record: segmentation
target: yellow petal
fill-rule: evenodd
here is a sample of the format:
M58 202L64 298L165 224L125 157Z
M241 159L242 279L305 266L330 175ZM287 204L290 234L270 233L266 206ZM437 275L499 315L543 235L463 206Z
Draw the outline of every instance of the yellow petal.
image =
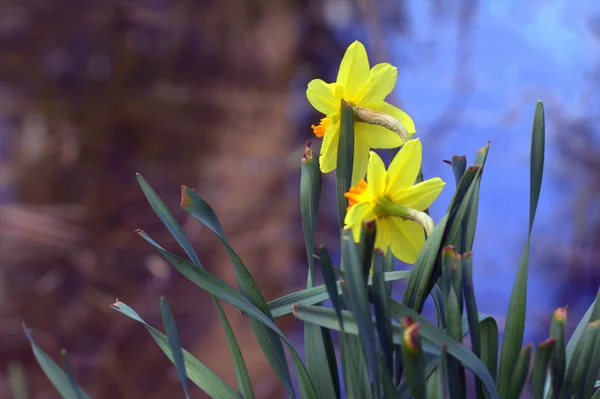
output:
M369 79L370 74L370 70L367 53L362 43L355 41L348 48L341 62L337 78L337 82L343 89L343 97L346 101L356 105L358 100L360 100L361 91L363 90Z
M400 150L390 164L388 169L389 183L386 191L390 195L400 190L407 189L412 186L419 172L421 165L422 148L421 143L417 138L413 140L409 140Z
M401 205L421 211L425 211L439 195L446 183L439 178L432 178L419 183L409 188L389 193L390 196L393 202Z
M388 248L391 244L390 235L390 218L376 218L376 237L374 247L383 251L387 252Z
M392 105L382 101L382 102L370 104L371 105L365 107L390 115L396 119L404 126L408 133L411 138L416 132L414 121L412 119L407 113L396 107Z
M347 213L344 221L346 227L352 228L353 234L355 241L359 241L360 237L360 233L363 222L373 220L375 219L375 215L373 211L374 207L374 204L370 202L362 202L351 207Z
M372 197L382 197L384 193L387 182L387 172L384 164L382 160L375 152L371 151L370 153L367 170L368 191Z
M425 241L425 237L423 229L420 225L413 221L404 219L397 217L388 217L390 220L389 226L390 230L391 248L394 255L402 261L408 264L414 264L420 251L423 246Z
M320 168L323 173L328 173L334 170L337 165L337 159L339 139L339 122L333 121L327 129L325 133L320 151L320 155L319 160Z
M397 80L397 68L387 63L376 64L372 69L371 68L369 81L367 85L363 90L363 95L360 101L360 105L369 108L369 104L374 103L383 102L386 96L392 92Z
M363 122L357 122L355 125L355 133L364 136L370 148L383 149L387 149L399 147L403 144L403 140L396 133L381 126L368 124Z
M327 115L332 115L339 112L340 100L336 96L336 83L326 83L320 79L313 79L308 85L306 94L309 101L315 109Z
M369 157L369 149L368 145L363 136L355 134L354 141L354 153L353 164L352 181L351 186L355 186L359 183L360 179L364 178L366 174Z

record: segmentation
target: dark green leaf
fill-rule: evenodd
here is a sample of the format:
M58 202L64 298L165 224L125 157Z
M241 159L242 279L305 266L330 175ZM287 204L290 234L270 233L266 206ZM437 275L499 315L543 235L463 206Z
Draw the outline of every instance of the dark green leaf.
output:
M45 374L54 386L55 388L64 399L79 399L83 398L88 399L89 397L80 387L72 383L72 378L55 363L34 341L30 330L23 323L23 328L32 348L35 357Z
M490 317L482 320L478 323L480 336L481 350L481 354L480 356L481 360L489 371L494 381L497 379L498 345L498 328L495 319Z
M298 354L290 342L274 323L273 320L247 298L206 270L198 268L186 260L167 251L142 231L138 233L149 243L159 250L163 257L182 274L191 281L204 290L217 297L231 304L250 316L250 321L256 331L257 322L272 331L288 345L298 376L302 398L315 398L314 389L307 372ZM257 337L261 342L257 333Z
M516 363L510 379L509 394L508 399L516 399L520 398L523 389L527 380L529 373L529 368L531 357L531 352L532 346L529 344L527 344L520 353Z
M370 314L367 286L363 273L363 266L361 262L350 230L344 230L342 236L342 265L347 277L349 296L348 301L350 308L356 319L359 329L359 337L362 343L369 369L375 383L375 387L376 397L381 397L379 381L380 381L380 374L377 350L377 345Z
M336 191L338 214L340 229L343 229L346 211L348 204L347 200L343 195L349 191L352 184L353 179L352 175L354 158L354 114L351 106L342 100L340 107L341 120L340 133L338 146L338 150L336 176Z
M439 356L444 345L447 349L448 354L459 360L463 365L474 372L482 381L490 399L499 399L498 395L492 378L485 366L466 346L455 340L437 327L409 308L390 299L389 305L390 313L395 319L410 317L421 324L419 332L422 339L422 348L424 352ZM309 322L331 329L340 331L340 325L333 310L321 307L307 306L298 306L295 316L300 319ZM356 335L358 334L358 327L356 321L349 311L343 311L342 316L346 333ZM393 323L393 335L394 343L400 345L402 340L403 327Z
M239 398L239 395L211 370L187 351L183 350L183 357L187 376L200 388L212 398ZM175 362L175 359L171 350L167 337L159 331L145 322L133 309L123 302L118 302L112 305L112 308L140 323L144 326L161 349L170 361ZM195 271L200 269L194 267Z
M452 159L451 164L457 187L459 183L466 170L467 161L466 156L453 155Z
M294 305L313 305L331 298L326 285L319 285L288 294L269 302L268 305L274 318L277 318L292 313ZM385 273L384 278L386 282L392 282L398 280L404 280L409 278L411 271L396 271ZM335 277L333 277L333 281L337 286L338 294L340 291L340 283L335 281Z
M137 174L137 179L148 201L165 226L195 265L201 268L203 267L197 255L182 228L156 193L141 175ZM246 366L233 331L221 306L216 298L210 297L216 307L225 330L238 384L238 389L246 399L254 398Z
M379 341L383 355L384 363L387 369L387 374L383 368L384 380L386 374L393 375L393 351L394 349L392 337L392 331L388 307L388 297L386 290L384 276L384 255L377 250L374 255L373 279L372 290L372 297L374 306L376 325Z
M179 336L175 322L167 300L165 297L161 297L160 303L162 320L164 324L168 339L169 346L173 357L173 362L176 367L178 375L184 391L185 397L189 399L189 394L187 382L187 378Z
M535 398L544 398L544 389L545 381L552 354L556 345L557 339L553 337L551 337L537 346L534 357L534 362L531 379L532 397Z
M219 221L215 213L208 203L192 190L187 187L182 186L182 206L187 213L217 235L233 264L237 280L241 293L263 312L262 313L272 320L269 308L263 296L250 273L237 254L229 244ZM251 319L251 326L266 357L289 395L294 397L295 395L283 347L276 333L266 327L263 323L259 323Z
M544 111L542 103L538 102L536 106L531 139L530 172L530 202L528 235L511 294L504 332L500 360L498 382L499 394L504 397L508 394L512 373L516 366L523 340L525 324L529 254L531 235L541 188L544 159L545 130L544 125Z
M214 301L216 307L226 335L231 356L234 367L238 389L244 399L254 399L254 394L251 382L245 362L240 348L232 328L221 305L217 299L213 297Z
M308 278L308 287L313 286L314 260L313 256L315 244L314 237L316 229L318 211L320 202L321 182L321 174L319 168L318 158L314 155L309 142L307 142L306 147L301 163L300 196L300 203L303 231L309 269Z

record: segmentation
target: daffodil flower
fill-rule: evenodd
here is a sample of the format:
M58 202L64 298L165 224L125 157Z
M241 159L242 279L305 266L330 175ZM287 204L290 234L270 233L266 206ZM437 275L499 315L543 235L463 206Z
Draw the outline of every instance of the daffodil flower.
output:
M364 222L374 220L376 224L376 234L375 247L385 252L390 248L393 254L405 263L414 264L425 240L423 221L414 215L429 218L422 211L426 210L439 195L445 184L440 178L434 178L414 184L421 166L422 150L421 142L417 139L407 141L392 161L387 171L381 158L374 152L370 152L367 170L367 181L362 180L345 195L349 200L349 205L345 220L346 228L352 229L354 240L359 242L361 229Z
M320 112L326 115L319 124L312 126L315 136L323 138L319 159L321 171L325 173L333 171L337 165L338 146L340 133L340 108L342 99L352 106L375 111L395 118L404 129L410 139L415 132L414 122L405 112L384 101L385 97L393 90L397 79L397 68L387 63L378 64L370 68L366 50L360 42L356 41L349 46L341 62L336 82L327 83L320 79L313 80L308 84L307 97L312 106ZM356 121L354 128L354 152L352 185L356 185L366 172L370 148L388 149L403 146L404 140L396 133L379 125Z

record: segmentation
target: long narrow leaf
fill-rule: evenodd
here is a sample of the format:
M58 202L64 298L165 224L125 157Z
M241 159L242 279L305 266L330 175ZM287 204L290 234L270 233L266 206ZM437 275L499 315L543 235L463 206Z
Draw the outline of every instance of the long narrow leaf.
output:
M319 303L331 298L327 286L324 284L304 289L281 297L268 302L268 305L274 318L277 318L292 313L294 305L311 305ZM399 280L405 280L409 278L411 271L396 271L392 272L384 273L384 281L387 283ZM333 278L334 287L337 284L338 293L340 293L340 283L335 281L335 277L331 277ZM367 283L371 286L371 280Z
M178 375L184 391L185 397L189 399L189 395L187 379L182 351L177 328L167 300L165 297L161 297L160 304L161 310L161 314L169 344L170 350L173 356L173 362L176 367Z
M234 367L238 389L244 399L254 399L254 394L251 382L245 361L231 325L218 299L214 298L214 302L220 319L222 323L227 338L228 344Z
M210 369L187 351L182 350L185 367L187 376L201 389L213 398L220 398L224 399L235 398L239 398L238 394ZM171 361L175 363L175 358L170 347L167 336L148 324L140 317L138 313L126 304L122 302L115 302L111 307L126 316L142 324L150 334L160 348Z
M188 187L182 186L182 207L188 214L215 233L220 240L233 265L240 291L272 321L272 316L264 298L252 276L237 254L229 244L221 225L215 213L208 203ZM281 341L275 333L261 323L251 320L251 326L265 355L279 379L290 396L295 397L295 394ZM301 386L301 390L310 388ZM301 385L306 382L299 380Z
M69 375L48 356L34 341L30 330L23 323L23 328L32 348L35 357L45 374L59 393L64 399L78 399L82 398L87 399L90 397L78 386L73 384Z
M463 344L455 340L437 327L409 308L395 301L390 300L390 314L396 319L410 317L421 324L419 334L423 340L422 347L424 352L439 356L443 346L447 349L447 353L457 359L467 368L473 371L482 381L490 399L499 399L498 395L492 378L484 364ZM323 307L305 306L298 306L295 316L302 320L320 325L324 327L340 331L340 326L334 311ZM349 311L342 311L346 333L357 335L359 330L356 321ZM401 344L403 331L401 326L393 324L393 338L395 344Z
M340 124L340 135L338 145L336 177L336 191L338 214L340 229L344 228L344 221L348 204L344 194L348 192L351 186L353 177L354 147L354 114L352 108L349 104L342 100L340 107Z
M204 268L203 267L197 255L179 223L178 223L164 203L153 189L141 175L137 173L137 178L143 192L151 206L161 221L179 244L193 263L200 268ZM253 398L253 393L248 372L235 335L225 314L221 306L216 298L211 296L213 303L217 309L222 323L225 330L227 339L238 384L238 389L244 396L247 399Z
M191 281L204 290L217 297L233 305L251 317L250 322L259 323L275 333L279 338L283 339L290 351L298 376L302 398L314 398L316 394L307 372L297 352L291 343L276 325L273 320L247 298L206 270L198 268L186 260L166 250L153 240L143 231L138 232L145 240L156 248L170 264Z
M536 106L532 131L531 142L530 169L530 196L529 227L525 246L511 294L503 337L499 368L498 387L500 395L504 397L508 395L512 374L517 362L523 341L526 313L528 269L531 235L541 188L544 159L545 138L544 111L542 103L538 102Z

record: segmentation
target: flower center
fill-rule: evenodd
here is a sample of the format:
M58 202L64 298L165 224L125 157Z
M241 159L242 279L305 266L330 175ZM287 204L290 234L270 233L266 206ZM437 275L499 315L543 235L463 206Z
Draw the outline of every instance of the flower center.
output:
M317 137L322 138L325 134L327 129L330 125L332 121L328 118L326 117L321 119L319 125L315 126L316 125L311 125L311 129L312 128L314 133Z
M353 206L360 202L361 202L361 197L366 190L367 190L368 186L367 182L362 178L356 186L350 188L348 192L343 195L348 199L348 204L347 211Z

